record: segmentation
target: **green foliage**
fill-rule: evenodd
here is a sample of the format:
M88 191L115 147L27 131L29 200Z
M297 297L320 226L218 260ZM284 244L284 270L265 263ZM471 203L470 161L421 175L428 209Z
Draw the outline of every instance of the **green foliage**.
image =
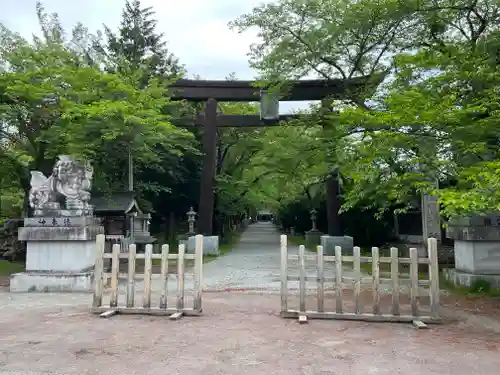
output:
M100 190L123 190L125 183L121 162L127 158L127 151L130 147L137 169L149 167L160 169L165 167L157 162L173 157L178 158L187 153L197 153L193 134L183 129L176 128L169 122L168 107L172 105L166 93L165 79L149 78L146 82L141 70L122 72L105 72L79 48L75 48L74 38L81 44L86 31L79 25L75 32L73 41L67 41L56 14L48 17L39 5L38 14L44 37L28 42L9 30L2 28L0 44L0 66L4 67L0 75L0 128L2 139L0 155L4 162L1 168L14 177L11 188L19 187L26 192L29 188L29 170L40 170L46 174L50 173L54 158L59 154L72 154L94 160L96 174L95 187ZM162 158L157 155L161 146Z
M325 126L312 143L320 155L312 156L324 174L333 168L339 168L342 177L343 211L359 207L378 210L379 214L396 207L402 211L418 204L418 193L439 194L445 216L485 212L499 209L498 190L498 94L499 30L500 4L496 1L395 1L317 1L281 0L254 8L251 13L240 17L231 25L241 31L257 26L262 41L251 48L251 64L260 72L262 77L277 82L313 75L322 78L347 78L390 71L393 75L372 96L370 91L351 92L332 106L340 112L329 114L327 120L318 120L307 125ZM307 160L307 153L293 141L291 131L281 135L290 160ZM288 172L295 171L286 161L280 149L276 147L277 152L268 154L266 159L270 165L286 166ZM265 189L290 192L289 203L304 193L290 187L293 172L288 174L285 185ZM309 180L306 175L295 172L293 180ZM306 163L308 172L316 163ZM280 185L279 180L273 180L272 186ZM294 157L294 148L301 150ZM371 96L370 103L364 99Z
M118 30L118 34L114 33L109 27L105 26L105 31L107 42L105 47L100 46L100 50L107 54L108 69L126 74L141 71L141 85L146 85L151 78L167 79L182 74L184 70L175 56L167 50L164 35L156 33L157 22L154 18L155 13L151 7L142 7L139 0L126 1L122 14L122 20Z

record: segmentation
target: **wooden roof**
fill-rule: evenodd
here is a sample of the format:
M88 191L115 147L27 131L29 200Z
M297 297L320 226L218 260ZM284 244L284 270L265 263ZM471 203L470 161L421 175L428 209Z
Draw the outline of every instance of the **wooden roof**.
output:
M133 192L117 192L113 193L96 194L92 197L89 203L94 207L94 212L97 213L117 212L125 214L133 212L143 213L139 206L136 200L136 194Z

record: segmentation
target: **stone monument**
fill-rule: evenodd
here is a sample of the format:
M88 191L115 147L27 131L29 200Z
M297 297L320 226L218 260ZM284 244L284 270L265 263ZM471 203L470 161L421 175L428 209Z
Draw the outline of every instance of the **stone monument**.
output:
M306 243L309 246L315 246L320 245L321 240L321 236L324 234L321 231L317 230L317 212L314 208L310 212L311 216L311 220L312 226L311 230L307 231L305 235Z
M44 292L90 291L92 287L92 278L95 259L95 239L97 235L104 233L104 229L100 224L100 219L93 217L93 207L89 204L93 170L89 162L81 163L66 155L60 155L49 178L39 171L31 171L31 189L29 195L29 202L34 212L33 217L24 219L24 227L20 228L18 236L20 241L26 241L26 272L11 275L10 292L29 292L33 291Z
M500 211L489 215L464 217L451 219L448 224L446 230L447 237L454 240L454 247L455 269L444 269L445 277L456 284L469 287L477 280L486 280L495 288L500 288Z

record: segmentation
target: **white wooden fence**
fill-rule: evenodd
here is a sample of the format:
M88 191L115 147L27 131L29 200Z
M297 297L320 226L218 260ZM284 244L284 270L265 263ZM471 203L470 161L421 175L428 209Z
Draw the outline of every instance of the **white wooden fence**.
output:
M129 314L170 315L170 319L178 319L184 315L202 315L202 281L203 259L203 235L196 235L194 254L186 254L184 244L179 245L178 254L169 254L169 245L162 245L160 254L153 254L153 245L146 245L145 254L136 254L136 244L130 244L127 252L122 252L120 244L114 244L111 253L105 253L105 235L98 235L96 240L97 254L95 265L93 300L92 312L100 314L104 317L108 317L118 313ZM194 276L194 295L192 307L185 307L185 260L194 260L193 272ZM169 261L176 261L176 299L175 306L171 307L168 303L169 287ZM152 278L153 278L152 268L154 259L161 260L160 278L161 290L153 290ZM136 295L136 281L143 281L142 300L142 306L137 306ZM125 301L119 301L119 279L126 279L126 286ZM120 259L128 259L128 272L120 273L119 267ZM138 259L144 260L144 274L136 274L136 263ZM103 298L107 296L104 290L108 280L110 280L109 297L109 304L103 304ZM104 272L104 259L111 259L111 272ZM158 295L158 304L155 306L151 299L154 294Z
M353 256L342 256L342 251L340 247L335 247L335 256L324 256L322 246L318 246L316 253L306 253L304 246L300 246L298 255L288 254L287 241L287 235L281 235L281 316L285 318L298 318L300 322L307 322L307 318L315 319L337 319L396 322L412 322L418 327L423 327L427 323L436 323L440 322L439 303L439 278L436 239L428 238L428 258L418 258L417 249L413 248L409 250L410 258L399 258L397 248L390 248L390 257L380 257L378 248L374 247L371 251L371 257L361 257L359 246L353 248ZM290 309L288 281L299 281L299 296L298 309ZM389 312L382 313L380 301L381 293L381 285L390 285L392 300ZM306 305L307 294L306 282L316 282L316 297L317 305L315 309L307 310ZM422 287L428 288L429 296L429 311L425 316L420 313L418 298ZM401 314L400 303L400 293L401 287L409 287L409 294L410 314ZM334 286L335 309L328 311L325 307L325 283ZM361 295L366 287L372 291L371 312L363 312ZM353 311L349 312L344 311L343 291L347 289L353 289ZM428 280L419 280L418 264L428 264ZM298 261L299 269L299 276L293 276L289 275L289 260ZM379 264L386 263L390 264L390 278L381 278ZM316 275L312 277L306 275L306 260L315 262ZM361 263L371 263L372 277L363 277L361 270ZM334 262L335 268L332 277L325 276L325 262ZM400 264L409 264L409 278L402 278L399 269ZM343 275L345 263L352 263L353 277L347 277Z

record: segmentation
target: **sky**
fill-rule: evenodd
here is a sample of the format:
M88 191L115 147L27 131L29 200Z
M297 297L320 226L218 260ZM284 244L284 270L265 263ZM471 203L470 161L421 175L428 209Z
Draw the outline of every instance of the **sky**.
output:
M155 11L158 22L158 32L164 33L170 51L174 53L187 68L189 75L198 74L203 79L223 79L233 72L238 79L250 80L255 78L256 72L249 67L247 54L252 43L258 42L257 29L241 34L228 28L228 23L263 2L254 0L141 0L142 6L152 6ZM118 26L125 0L44 0L43 4L48 13L57 12L65 29L70 30L78 22L82 22L92 32L102 29L103 23L114 29ZM0 23L28 38L34 33L38 34L39 30L35 10L36 0L0 0ZM309 103L291 102L280 102L280 113L288 113L296 109L306 109Z

